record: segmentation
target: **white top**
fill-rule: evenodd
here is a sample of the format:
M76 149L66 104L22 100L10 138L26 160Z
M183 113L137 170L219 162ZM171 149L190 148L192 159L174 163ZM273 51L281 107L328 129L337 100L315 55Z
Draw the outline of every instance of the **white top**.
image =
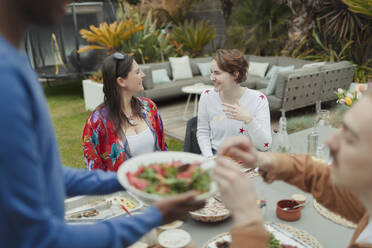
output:
M126 136L132 157L147 153L154 152L155 142L154 137L149 128L147 127L145 130L138 134L129 136Z
M239 100L240 105L246 109L252 116L253 120L247 125L243 122L227 118L225 114L222 110L226 108L222 105L222 101L218 93L213 90L206 90L201 94L199 106L197 129L197 138L203 156L213 156L212 149L217 150L220 144L225 138L238 135L245 135L249 137L257 149L264 151L269 149L272 143L270 120L270 114L268 101L265 95L258 91L246 88L244 93Z
M368 224L361 233L356 240L356 243L372 244L372 218L370 218Z

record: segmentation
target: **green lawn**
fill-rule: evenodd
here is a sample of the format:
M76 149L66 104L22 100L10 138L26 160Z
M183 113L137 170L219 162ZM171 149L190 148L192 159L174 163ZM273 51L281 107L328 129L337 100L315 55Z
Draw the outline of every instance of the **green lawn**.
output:
M44 88L48 103L59 146L61 156L63 164L73 167L80 168L84 168L83 152L82 145L82 133L86 119L90 113L90 111L85 111L84 106L84 101L80 94L80 82L72 81L67 83L54 85L50 87L46 86ZM177 151L183 151L183 142L166 136L166 141L170 150Z

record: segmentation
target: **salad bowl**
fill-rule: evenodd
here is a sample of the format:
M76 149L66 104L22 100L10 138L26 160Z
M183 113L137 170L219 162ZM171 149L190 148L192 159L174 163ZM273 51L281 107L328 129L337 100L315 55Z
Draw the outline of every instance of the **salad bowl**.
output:
M172 194L167 194L149 193L143 190L139 189L138 185L136 186L129 178L135 174L139 171L141 167L145 168L163 163L171 164L175 162L185 164L201 163L200 167L204 173L209 173L210 166L211 162L205 163L207 159L198 154L183 152L164 151L166 152L157 152L149 153L137 156L126 161L119 167L117 174L118 180L123 187L144 202L144 203L151 204L166 198L167 197L172 196ZM209 185L209 190L203 193L199 194L196 198L196 200L205 200L216 194L218 190L217 185L214 181L210 180Z

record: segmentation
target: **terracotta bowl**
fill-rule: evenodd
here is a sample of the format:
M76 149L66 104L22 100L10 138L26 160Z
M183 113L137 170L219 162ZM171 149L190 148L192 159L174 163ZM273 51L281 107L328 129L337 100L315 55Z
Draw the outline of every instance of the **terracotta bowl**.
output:
M278 217L279 218L286 221L294 221L298 220L301 216L301 213L302 207L296 208L294 209L284 210L284 208L291 208L299 204L298 202L293 200L285 199L286 200L281 200L277 202L276 214Z

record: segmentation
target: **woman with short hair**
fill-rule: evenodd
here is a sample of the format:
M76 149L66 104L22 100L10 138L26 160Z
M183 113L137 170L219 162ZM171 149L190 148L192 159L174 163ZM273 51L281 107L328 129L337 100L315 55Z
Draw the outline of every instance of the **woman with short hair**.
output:
M242 54L236 49L231 50L219 49L211 62L211 75L210 77L214 84L214 90L206 90L202 93L199 104L197 131L197 137L202 155L208 157L214 155L222 140L228 137L236 135L243 135L248 136L259 150L264 151L269 149L272 141L271 134L269 105L266 97L263 93L239 85L246 80L246 76L248 64Z
M160 115L154 102L148 98L136 97L135 94L144 91L142 82L145 75L140 68L136 61L130 55L118 53L114 53L106 58L103 63L102 69L104 98L104 103L97 107L87 119L83 134L83 140L85 163L88 170L100 169L106 171L117 171L121 164L126 160L134 156L155 151L163 151L167 149L164 137L164 131L162 121Z

